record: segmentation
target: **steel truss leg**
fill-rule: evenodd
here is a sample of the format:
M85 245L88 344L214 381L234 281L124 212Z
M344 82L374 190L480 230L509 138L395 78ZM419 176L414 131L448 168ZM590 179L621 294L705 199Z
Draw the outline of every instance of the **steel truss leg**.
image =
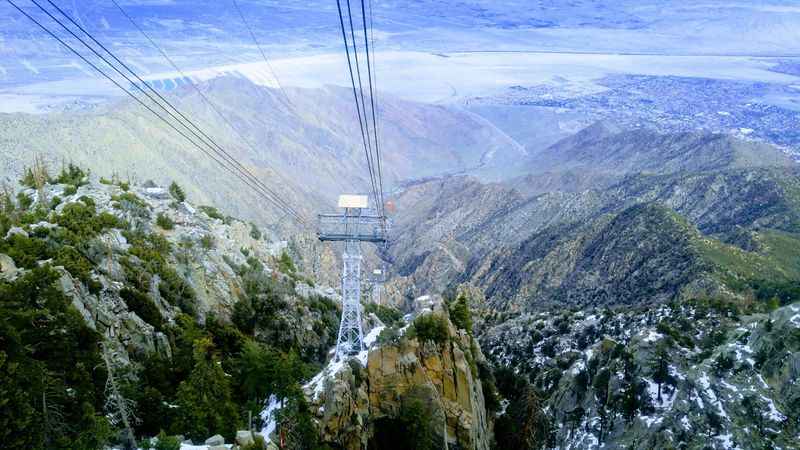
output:
M361 283L360 277L362 257L360 251L360 247L358 241L346 241L343 259L342 294L343 299L342 314L336 349L336 359L341 360L347 357L358 353L364 349L361 321L360 291Z

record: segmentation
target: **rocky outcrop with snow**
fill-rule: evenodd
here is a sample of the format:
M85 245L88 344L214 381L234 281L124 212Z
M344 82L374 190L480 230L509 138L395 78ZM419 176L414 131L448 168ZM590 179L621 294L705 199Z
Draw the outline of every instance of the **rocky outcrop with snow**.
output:
M438 298L425 300L425 309L418 309L411 317L418 314L432 314L446 319L448 339L444 342L424 341L417 337L405 337L400 330L388 331L382 327L376 327L367 336L366 341L372 344L369 351L348 361L334 362L306 387L306 393L316 418L322 440L347 449L360 450L368 443L381 419L396 418L400 412L402 399L412 391L425 398L435 412L433 428L441 440L443 434L453 448L489 450L491 442L491 426L475 361L484 361L484 357L472 337L452 325ZM441 419L443 411L445 420Z

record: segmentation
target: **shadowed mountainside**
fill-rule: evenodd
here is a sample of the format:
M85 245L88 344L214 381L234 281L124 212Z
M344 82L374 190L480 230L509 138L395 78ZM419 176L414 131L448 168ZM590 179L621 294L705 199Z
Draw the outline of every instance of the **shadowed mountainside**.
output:
M398 196L397 240L392 249L398 276L393 288L412 297L418 290L445 288L459 282L472 282L485 290L488 299L516 309L548 304L623 303L661 301L690 294L715 292L732 283L731 278L719 275L714 262L720 258L760 263L751 273L734 275L738 287L756 279L776 277L784 281L794 279L797 267L786 268L783 260L771 258L769 250L753 247L753 240L788 239L794 243L800 230L800 170L775 148L714 135L689 134L659 135L646 131L622 132L598 124L545 150L541 168L557 156L561 160L552 167L581 167L589 181L596 171L614 175L600 180L592 189L578 191L566 189L534 194L520 190L520 179L504 184L485 184L467 177L453 177L414 185ZM537 185L539 174L529 175L530 184ZM600 154L604 147L616 156ZM746 249L755 253L741 254Z

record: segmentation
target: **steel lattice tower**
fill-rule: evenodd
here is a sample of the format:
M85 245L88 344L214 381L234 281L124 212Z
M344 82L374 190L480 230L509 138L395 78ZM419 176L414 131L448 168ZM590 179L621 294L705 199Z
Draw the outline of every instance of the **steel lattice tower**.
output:
M383 288L383 284L385 281L385 274L384 269L377 269L373 271L370 281L372 284L372 303L379 304L382 302L380 301Z
M342 284L342 314L336 348L336 359L340 360L364 350L363 335L361 324L361 255L360 242L382 243L386 241L386 222L382 216L366 214L367 196L341 195L339 201L339 207L344 208L344 213L335 215L320 215L318 236L321 241L344 242Z
M343 356L353 354L364 350L363 339L363 333L361 325L361 307L360 303L361 295L361 254L359 241L345 241L343 256L342 291L343 304L342 309L342 316L337 341L336 353L337 359Z

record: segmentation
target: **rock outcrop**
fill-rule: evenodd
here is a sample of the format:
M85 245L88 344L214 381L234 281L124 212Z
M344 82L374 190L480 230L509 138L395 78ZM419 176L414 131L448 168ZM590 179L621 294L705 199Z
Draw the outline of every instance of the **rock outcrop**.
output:
M419 315L434 315L446 322L447 338L442 342L423 340L412 332L401 334L413 328L413 323L402 330L382 329L380 341L368 351L345 363L339 363L330 377L307 386L307 393L316 416L322 440L355 450L365 448L383 419L396 419L401 412L403 400L412 394L430 406L434 423L431 425L438 440L445 435L449 445L464 449L489 450L491 440L491 425L476 364L484 361L484 357L474 339L463 330L458 330L450 321L439 300L427 301L428 307L418 312ZM379 330L373 330L371 335L375 336Z

